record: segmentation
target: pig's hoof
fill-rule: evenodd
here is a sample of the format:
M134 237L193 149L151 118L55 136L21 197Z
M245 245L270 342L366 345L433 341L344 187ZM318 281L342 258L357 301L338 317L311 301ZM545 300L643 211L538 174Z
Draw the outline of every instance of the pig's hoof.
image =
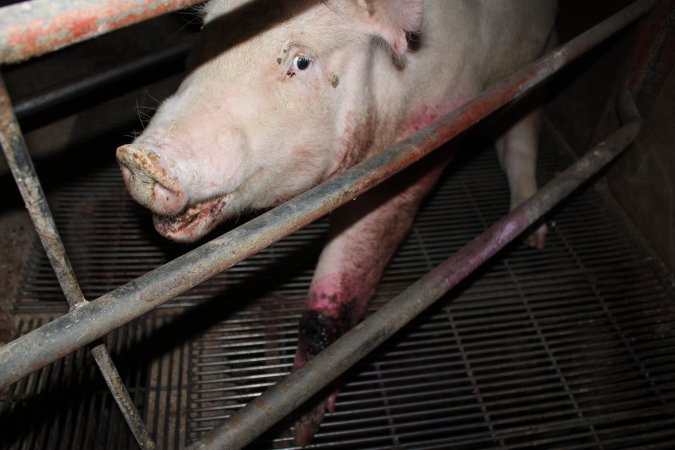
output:
M295 444L301 446L308 445L312 440L314 435L318 430L323 419L325 407L323 401L306 413L295 423Z
M324 417L325 411L334 412L337 395L337 391L333 391L326 399L317 403L298 420L295 425L295 445L304 446L310 444L316 432L317 432Z
M546 237L548 229L546 224L544 223L529 235L525 239L525 244L538 250L542 250L544 249Z

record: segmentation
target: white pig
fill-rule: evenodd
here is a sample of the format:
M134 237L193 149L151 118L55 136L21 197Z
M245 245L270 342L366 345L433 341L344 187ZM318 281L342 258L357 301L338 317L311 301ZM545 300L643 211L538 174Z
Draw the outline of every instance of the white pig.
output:
M135 199L153 211L156 231L172 240L187 242L200 238L218 224L245 211L270 208L310 188L404 138L467 101L488 86L541 55L551 35L556 7L556 0L262 0L246 4L240 0L214 0L206 5L202 44L192 53L191 71L176 93L164 102L143 133L133 143L118 148L117 155L127 187ZM301 323L295 365L299 367L360 320L384 268L411 225L420 202L439 177L450 155L442 150L332 214L330 233L314 274ZM532 111L495 140L500 160L507 174L513 208L536 191L535 166L538 135L537 113ZM306 444L322 420L325 409L333 411L336 393L315 405L296 425L296 442ZM529 244L542 249L546 229L542 225L528 239Z

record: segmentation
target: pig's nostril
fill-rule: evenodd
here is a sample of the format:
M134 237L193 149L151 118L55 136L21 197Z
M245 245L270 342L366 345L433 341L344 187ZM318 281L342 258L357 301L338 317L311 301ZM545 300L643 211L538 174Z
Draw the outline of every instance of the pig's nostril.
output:
M120 170L121 170L124 181L126 182L130 179L131 175L131 173L129 169L124 165L120 164Z
M140 203L149 208L155 213L163 215L173 215L178 213L187 205L187 194L180 186L176 179L167 174L166 170L159 161L159 157L153 152L132 144L120 147L117 151L117 158L120 165L125 183L133 197Z
M175 192L169 189L157 182L154 182L152 189L152 196L154 200L155 207L154 209L157 213L169 215L176 214L184 208L187 202L186 196L183 191Z

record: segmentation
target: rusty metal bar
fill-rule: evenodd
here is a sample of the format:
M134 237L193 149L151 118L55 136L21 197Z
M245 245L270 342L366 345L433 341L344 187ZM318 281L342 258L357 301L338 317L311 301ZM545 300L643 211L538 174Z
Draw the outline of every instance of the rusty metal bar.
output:
M19 338L0 348L0 387L5 386L92 341L178 295L304 226L362 193L408 166L508 102L522 94L646 12L654 0L640 0L584 33L545 57L517 72L471 101L398 144L299 196L178 258Z
M113 362L107 349L104 344L99 344L92 347L90 351L96 362L104 379L135 438L141 449L146 450L154 450L156 446L140 414L126 388Z
M76 279L59 234L35 170L18 123L14 114L11 102L5 86L4 79L0 78L0 142L7 161L31 218L57 277L59 283L71 307L79 307L86 302Z
M0 63L9 63L18 62L48 52L166 13L194 5L204 0L74 0L64 1L42 0L31 0L0 8Z
M29 214L70 307L71 312L87 304L76 278L55 223L29 154L2 77L0 75L0 143L11 171L22 196ZM91 348L91 352L102 374L141 448L150 450L156 448L130 396L124 387L122 380L113 363L107 350L103 344L96 344Z
M193 450L238 449L245 446L300 405L381 344L472 273L493 256L532 225L546 213L620 154L635 140L641 125L640 117L629 90L625 86L617 104L624 126L543 187L531 198L495 223L457 252L361 323L340 338L299 369L236 412L226 422L189 448Z

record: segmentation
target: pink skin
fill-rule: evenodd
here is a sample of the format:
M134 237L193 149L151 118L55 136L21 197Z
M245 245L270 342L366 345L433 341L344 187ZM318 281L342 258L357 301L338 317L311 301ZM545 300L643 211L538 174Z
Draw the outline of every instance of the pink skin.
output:
M463 105L468 99L457 99L445 104L444 106L435 106L435 107L423 105L415 110L406 121L406 124L402 130L398 135L398 140L402 140L430 124L440 117Z
M535 110L517 121L514 125L495 141L495 146L502 166L506 172L509 183L511 198L510 205L512 210L535 193L537 189L535 177L538 140L541 123L540 111ZM524 239L526 244L539 250L543 250L547 231L546 224L542 224Z
M270 0L274 7L247 8L242 0L215 0L206 4L205 54L192 59L197 63L177 92L161 106L141 136L132 143L119 148L117 154L126 186L137 201L153 211L156 230L167 238L186 243L200 238L223 221L247 211L268 208L293 197L417 131L540 54L552 26L556 8L555 0L499 2L492 0L423 1L419 0L320 1ZM332 213L331 229L310 288L300 330L295 366L299 367L361 319L384 268L411 225L419 203L434 184L450 158L449 151L439 150L418 164ZM537 120L524 120L497 140L497 149L510 181L512 208L533 193ZM297 422L296 442L307 443L319 425L325 409L334 410L336 391ZM279 20L250 38L241 38L241 30L255 29L264 22L264 17L278 15ZM542 247L545 229L536 232L533 246ZM408 32L417 32L417 45L409 51ZM234 10L223 22L217 22L219 14Z
M462 4L426 3L420 0L355 2L331 0L317 2L250 40L237 41L236 26L207 26L219 13L238 8L240 0L209 2L205 39L211 42L236 42L228 51L212 52L207 62L196 65L177 93L163 104L142 135L133 143L119 148L118 157L128 189L137 200L154 212L157 231L174 241L189 242L198 239L226 219L252 209L267 208L304 191L433 120L482 88L486 84L532 56L524 50L544 42L546 25L537 30L532 21L514 8L460 0ZM478 47L470 46L479 20L497 19L528 26L528 45L510 46L509 41L522 42L519 27L499 29ZM436 27L436 32L426 33L419 48L408 54L407 31ZM232 25L242 25L241 18L254 25L261 19L238 17ZM292 9L295 2L280 0L279 10ZM412 117L401 117L401 111L417 111ZM446 37L437 30L453 31ZM389 50L382 47L382 40L389 44ZM310 62L299 67L301 58ZM423 81L433 75L434 83ZM492 67L496 58L500 67ZM543 11L554 8L538 6Z
M357 324L363 318L369 300L389 260L409 229L419 204L435 183L452 156L452 150L440 149L418 163L415 172L405 171L382 185L336 211L333 216L328 241L322 253L307 296L304 315L300 322L300 336L293 369L300 367L345 331ZM533 112L501 136L496 144L501 161L508 173L515 172L509 178L512 195L512 210L535 192L533 160L536 156L538 112ZM336 387L323 401L316 402L296 423L296 444L307 445L318 429L325 411L334 412L338 392ZM446 107L422 107L411 114L400 135L402 140L458 106L462 102L452 102ZM315 336L304 334L303 328L313 328L308 323L315 317L311 313L342 325L338 336L331 332L326 342L312 346ZM526 244L542 250L547 226L543 225L525 239Z
M328 274L313 280L310 288L310 292L317 295L308 296L306 305L309 310L320 311L325 314L334 317L340 315L340 305L352 299L357 299L368 298L371 292L358 292L361 277L352 277L342 274ZM362 314L356 313L357 318ZM362 309L357 307L358 311Z
M415 169L404 172L335 211L331 219L331 229L309 290L303 317L300 323L300 336L294 367L298 368L315 355L306 350L320 350L339 336L329 333L329 342L321 342L319 346L310 341L315 337L303 332L305 328L314 328L311 323L312 313L331 319L338 324L337 329L346 331L362 319L375 287L394 252L411 226L416 211L421 201L434 185L452 156L451 149L439 149L438 151L416 164ZM314 404L296 423L296 442L299 446L308 444L321 423L325 411L334 412L337 390L333 390L325 400Z

